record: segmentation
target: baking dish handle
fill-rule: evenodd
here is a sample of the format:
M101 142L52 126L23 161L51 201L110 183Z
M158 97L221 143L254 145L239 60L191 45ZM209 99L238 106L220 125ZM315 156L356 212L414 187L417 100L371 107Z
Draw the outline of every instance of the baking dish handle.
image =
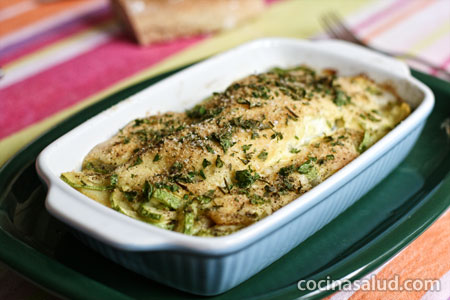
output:
M323 40L317 42L320 46L329 49L334 50L335 52L350 58L354 58L357 57L374 66L375 67L381 68L392 73L394 73L403 77L410 77L411 75L408 65L404 62L394 58L359 45L339 40Z
M88 198L75 190L69 192L63 191L64 187L62 187L57 184L50 185L45 204L47 209L51 214L65 223L69 224L83 235L83 237L89 237L108 245L122 250L131 251L145 251L168 250L171 246L166 236L167 231L130 218L116 211ZM69 197L74 197L79 198L79 201L69 201ZM75 210L77 211L76 218L70 213ZM129 226L130 220L135 226ZM79 195L69 195L73 192ZM112 217L111 214L117 214Z

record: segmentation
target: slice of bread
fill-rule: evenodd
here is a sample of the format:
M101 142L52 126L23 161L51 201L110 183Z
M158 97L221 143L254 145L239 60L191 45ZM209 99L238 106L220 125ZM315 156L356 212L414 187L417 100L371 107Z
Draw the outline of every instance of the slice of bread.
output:
M154 42L165 41L184 36L189 36L217 31L220 30L230 28L243 21L255 16L263 10L265 5L263 0L112 0L113 6L122 21L133 34L136 39L139 43L144 45Z

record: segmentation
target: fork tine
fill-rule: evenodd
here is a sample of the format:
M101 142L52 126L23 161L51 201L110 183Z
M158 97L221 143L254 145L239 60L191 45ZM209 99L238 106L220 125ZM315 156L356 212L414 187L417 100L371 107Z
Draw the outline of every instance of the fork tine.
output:
M333 12L329 12L322 15L320 19L323 26L328 35L331 37L351 42L384 54L389 56L400 57L417 62L424 65L429 67L441 73L450 78L450 73L444 68L436 65L415 55L410 54L406 53L387 51L376 48L369 45L363 40L358 38L345 24L342 20L343 19Z
M337 38L338 39L340 38L340 34L339 33L336 29L336 27L332 25L332 22L330 18L325 14L326 15L322 15L320 20L322 24L325 29L326 33L331 37Z
M342 26L340 25L339 20L335 20L331 13L330 13L323 15L323 20L327 25L329 29L333 34L332 36L335 38L349 41L351 37L348 36L346 32L342 30Z
M342 33L343 31L343 35L345 35L345 39L354 43L360 44L360 45L364 43L358 38L356 36L345 24L341 17L339 17L336 13L332 12L330 12L329 15L330 18L332 18L333 22L337 25Z

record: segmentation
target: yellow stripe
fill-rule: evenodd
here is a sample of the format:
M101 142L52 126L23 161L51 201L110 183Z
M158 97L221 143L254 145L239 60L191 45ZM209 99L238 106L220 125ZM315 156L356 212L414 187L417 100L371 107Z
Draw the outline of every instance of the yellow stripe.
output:
M411 47L408 52L412 54L417 55L443 37L449 34L450 32L450 20L447 20L431 34L424 39L417 42L412 46Z
M12 62L6 64L2 67L6 72L11 71L24 65L29 64L33 64L36 62L51 56L54 52L55 53L59 51L64 51L64 48L68 48L75 44L80 43L85 39L97 34L100 32L106 32L112 30L116 25L114 21L109 20L102 23L92 28L88 29L43 48Z
M113 86L96 94L69 108L59 112L0 141L0 165L25 145L45 131L74 113L126 87L145 79L222 51L249 40L265 36L279 36L305 38L315 35L320 31L319 17L325 12L334 11L342 15L346 15L366 5L372 4L375 0L368 1L362 0L353 0L341 1L327 0L315 1L287 0L273 5L258 18L247 24L214 36L186 50L179 53L160 63L124 80Z

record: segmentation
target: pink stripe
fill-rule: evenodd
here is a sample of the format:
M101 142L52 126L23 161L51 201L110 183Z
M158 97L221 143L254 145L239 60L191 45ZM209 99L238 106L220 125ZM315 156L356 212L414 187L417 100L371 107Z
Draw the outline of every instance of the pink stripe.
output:
M152 65L173 54L202 40L205 37L198 37L178 40L173 42L157 44L147 47L139 47L123 36L119 36L95 49L24 80L0 90L0 139L74 104L106 88L131 75Z
M448 56L440 66L441 68L446 69L450 66L450 56ZM440 72L434 69L431 73L432 75L436 75Z
M384 19L402 6L406 3L411 2L411 0L397 0L387 7L380 11L379 11L363 21L358 24L354 26L352 26L352 29L357 33L363 29L381 20L382 19Z
M36 51L44 47L59 41L70 36L91 28L101 23L113 18L109 9L107 10L102 9L101 11L96 11L96 13L92 15L86 15L61 26L55 27L44 33L34 36L30 39L19 43L20 44L14 45L13 49L0 50L0 66L18 59L23 56Z
M100 23L112 18L112 14L109 7L104 7L77 17L45 32L41 34L36 35L25 41L23 41L3 49L0 46L0 66L8 63L48 45L49 45L69 36L99 24ZM265 4L269 5L282 0L265 0Z

